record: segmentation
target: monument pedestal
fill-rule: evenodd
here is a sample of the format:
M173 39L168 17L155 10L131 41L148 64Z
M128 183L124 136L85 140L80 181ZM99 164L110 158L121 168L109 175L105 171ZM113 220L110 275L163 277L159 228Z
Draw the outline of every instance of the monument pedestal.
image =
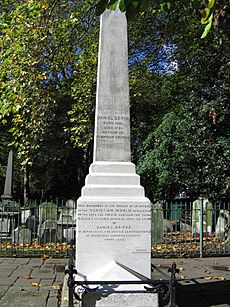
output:
M99 281L117 281L116 285L106 285L106 300L104 296L105 286L101 287L95 292L83 295L85 303L81 306L93 306L91 301L97 302L96 306L149 306L153 306L153 301L157 302L157 295L147 293L143 285L119 285L119 281L133 281L142 280L137 275L130 273L125 267L147 278L151 278L151 209L150 202L144 195L144 190L140 183L140 178L135 172L135 165L130 162L95 162L90 166L89 174L86 178L86 184L82 190L82 195L77 202L76 266L78 273L76 280ZM134 296L137 301L136 305L134 303ZM150 305L144 300L151 301ZM136 294L133 296L129 293Z
M127 291L119 292L117 289L113 292L107 290L106 295L103 289L92 293L88 293L84 295L81 307L111 307L151 307L158 306L158 296L154 293L146 293L146 291L133 292L129 290Z
M76 256L76 261L77 269L80 275L88 279L93 274L98 281L104 268L112 262L118 262L128 267L149 278L151 273L151 211L150 202L144 195L144 190L139 181L139 177L135 172L135 165L129 162L95 162L90 167L89 174L86 178L86 184L82 190L82 196L78 199L77 208L77 232L76 237L77 241ZM112 280L116 277L111 272L106 274L106 280ZM126 280L126 275L123 279L122 275L116 278L120 280Z

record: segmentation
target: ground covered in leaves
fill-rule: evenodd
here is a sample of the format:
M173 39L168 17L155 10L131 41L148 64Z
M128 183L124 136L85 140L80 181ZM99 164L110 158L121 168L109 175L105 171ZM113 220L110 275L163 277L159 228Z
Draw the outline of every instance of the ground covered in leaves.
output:
M166 234L164 234L162 241L152 247L152 257L196 257L200 255L200 249L201 249L199 236L194 236L189 232L169 232ZM39 244L35 239L30 246L30 244L16 244L9 242L0 242L0 256L27 256L50 257L67 257L70 255L71 245L65 242L63 243L53 243ZM204 236L202 244L203 246L203 255L223 255L230 254L230 248L229 243L225 242L223 238L219 238L214 235L208 236Z

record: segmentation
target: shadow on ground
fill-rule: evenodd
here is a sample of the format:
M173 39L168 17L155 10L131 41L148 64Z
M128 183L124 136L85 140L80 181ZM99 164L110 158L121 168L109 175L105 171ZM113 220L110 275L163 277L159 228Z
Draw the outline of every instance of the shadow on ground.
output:
M176 291L176 302L177 306L182 307L200 307L224 305L225 306L230 306L230 281L220 281L204 282L204 280L200 282L195 279L191 279L183 284L177 282Z

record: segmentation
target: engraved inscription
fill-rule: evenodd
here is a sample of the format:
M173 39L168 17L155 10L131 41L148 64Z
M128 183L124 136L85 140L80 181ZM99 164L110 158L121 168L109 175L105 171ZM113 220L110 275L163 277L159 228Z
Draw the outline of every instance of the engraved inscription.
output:
M129 117L127 116L110 116L102 115L97 117L98 123L99 123L98 127L99 127L97 135L97 137L100 141L100 145L103 147L111 147L111 145L117 148L121 148L125 146L125 148L128 141L129 143L129 135L127 129L128 124L129 126Z
M147 229L138 229L138 221L143 225L143 221L149 221L151 218L151 213L150 209L148 205L143 204L136 206L132 204L105 204L89 205L81 204L78 208L78 222L87 222L87 225L91 225L86 229L81 228L79 232L87 237L96 238L102 238L107 241L123 241L127 238L140 238L144 234L151 232Z

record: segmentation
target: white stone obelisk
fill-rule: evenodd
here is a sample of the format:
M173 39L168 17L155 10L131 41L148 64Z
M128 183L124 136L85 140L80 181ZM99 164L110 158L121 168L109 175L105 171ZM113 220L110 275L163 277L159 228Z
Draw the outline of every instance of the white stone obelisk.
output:
M140 183L140 178L135 172L135 165L130 162L130 124L129 101L128 58L127 33L127 25L126 16L117 9L116 11L106 10L101 17L98 67L94 148L94 158L77 204L76 255L76 268L78 272L78 279L99 281L122 281L139 279L125 269L128 268L149 278L151 274L151 211L150 202L144 195L144 190ZM140 289L139 285L129 286L130 290ZM111 305L111 301L106 301L104 305L97 304L97 306L104 306ZM151 306L144 302L144 307L152 306L153 296L151 296ZM124 306L136 306L130 297L130 304ZM117 304L121 303L116 295ZM137 306L143 306L138 302ZM143 298L138 299L143 302Z
M8 161L6 175L4 189L4 193L1 197L3 201L3 203L5 203L9 202L12 198L12 191L13 173L13 150L10 150L8 157Z

